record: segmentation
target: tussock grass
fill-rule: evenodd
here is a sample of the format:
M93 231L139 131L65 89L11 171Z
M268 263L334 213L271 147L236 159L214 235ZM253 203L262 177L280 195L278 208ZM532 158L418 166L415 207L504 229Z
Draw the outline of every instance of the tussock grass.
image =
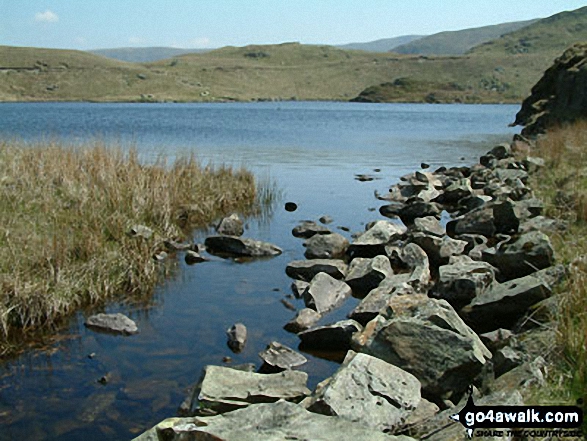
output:
M581 398L587 403L587 122L583 121L572 125L551 130L547 135L537 141L537 154L545 158L547 165L535 178L534 187L547 206L547 215L565 220L570 224L568 230L552 238L559 259L568 266L569 278L560 289L562 295L554 318L557 325L557 338L561 353L562 369L557 370L558 378L553 382L562 384L572 400Z
M193 156L180 157L169 165L162 157L150 166L139 161L136 151L126 152L119 148L110 148L98 142L76 148L53 142L42 145L27 145L18 142L0 141L0 353L8 350L15 337L25 335L30 331L50 327L78 308L114 297L150 293L162 275L161 265L153 260L153 254L163 249L163 239L184 240L195 226L203 226L225 213L236 211L246 214L259 208L255 179L251 173L226 167L202 167ZM128 235L129 229L138 224L151 228L155 234L148 238ZM263 199L268 200L267 190L262 190Z

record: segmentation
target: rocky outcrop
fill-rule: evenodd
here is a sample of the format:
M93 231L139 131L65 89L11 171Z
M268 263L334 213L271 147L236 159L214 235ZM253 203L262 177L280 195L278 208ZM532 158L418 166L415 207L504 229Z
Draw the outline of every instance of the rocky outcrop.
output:
M535 136L544 132L548 129L567 122L571 122L580 119L584 119L587 114L587 43L578 43L566 50L554 63L532 89L530 96L524 100L521 109L517 114L513 124L525 126L522 132L522 136Z

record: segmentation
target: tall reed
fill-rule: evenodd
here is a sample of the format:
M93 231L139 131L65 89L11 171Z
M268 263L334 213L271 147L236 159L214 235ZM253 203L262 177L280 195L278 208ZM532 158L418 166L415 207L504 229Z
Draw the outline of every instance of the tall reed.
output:
M13 337L41 328L49 327L81 306L103 301L108 298L151 292L158 281L161 272L151 256L162 249L164 239L184 240L194 227L203 226L231 210L247 214L259 208L256 183L252 174L242 169L234 170L229 167L201 166L193 156L182 156L169 165L163 157L150 166L140 162L136 150L126 151L97 142L75 148L55 142L33 145L12 141L0 141L0 351L7 351ZM151 238L132 237L126 233L136 224L144 225L155 231Z

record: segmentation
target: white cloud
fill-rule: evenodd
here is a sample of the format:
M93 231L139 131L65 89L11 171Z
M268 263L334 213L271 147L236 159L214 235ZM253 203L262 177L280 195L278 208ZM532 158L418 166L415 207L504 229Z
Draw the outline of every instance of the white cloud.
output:
M35 14L35 20L36 22L49 23L54 23L59 21L59 19L58 15L51 11L49 10L44 11L46 12L39 12Z

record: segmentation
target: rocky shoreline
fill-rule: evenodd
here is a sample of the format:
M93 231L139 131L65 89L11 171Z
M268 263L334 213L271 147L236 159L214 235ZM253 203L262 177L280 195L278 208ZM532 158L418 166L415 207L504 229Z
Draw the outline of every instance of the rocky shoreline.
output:
M265 364L255 373L255 366L208 366L200 382L181 405L179 417L167 419L135 439L139 440L220 439L338 439L343 433L356 439L465 439L464 427L448 418L464 407L470 385L479 403L487 405L523 404L521 389L532 383L542 383L545 363L536 340L553 338L540 326L540 312L552 305L552 287L565 276L564 267L555 264L554 252L547 233L566 227L542 215L542 205L528 186L529 175L544 166L544 160L519 153L530 151L529 144L518 135L511 143L496 146L475 165L439 169L432 172L422 169L401 178L380 200L384 202L379 212L392 220L378 220L367 224L366 231L350 240L316 222L303 222L291 232L305 241L305 260L291 262L284 271L293 279L292 292L306 304L284 328L299 335L301 348L347 353L339 369L312 391L307 389L303 355L274 341L260 355ZM252 258L280 254L279 247L239 237L242 231L234 217L221 223L220 234L206 239L206 250L220 255ZM343 305L350 295L362 299L345 320L323 326L314 326L324 314ZM246 329L240 331L240 341L233 327L227 335L237 349L246 344Z

